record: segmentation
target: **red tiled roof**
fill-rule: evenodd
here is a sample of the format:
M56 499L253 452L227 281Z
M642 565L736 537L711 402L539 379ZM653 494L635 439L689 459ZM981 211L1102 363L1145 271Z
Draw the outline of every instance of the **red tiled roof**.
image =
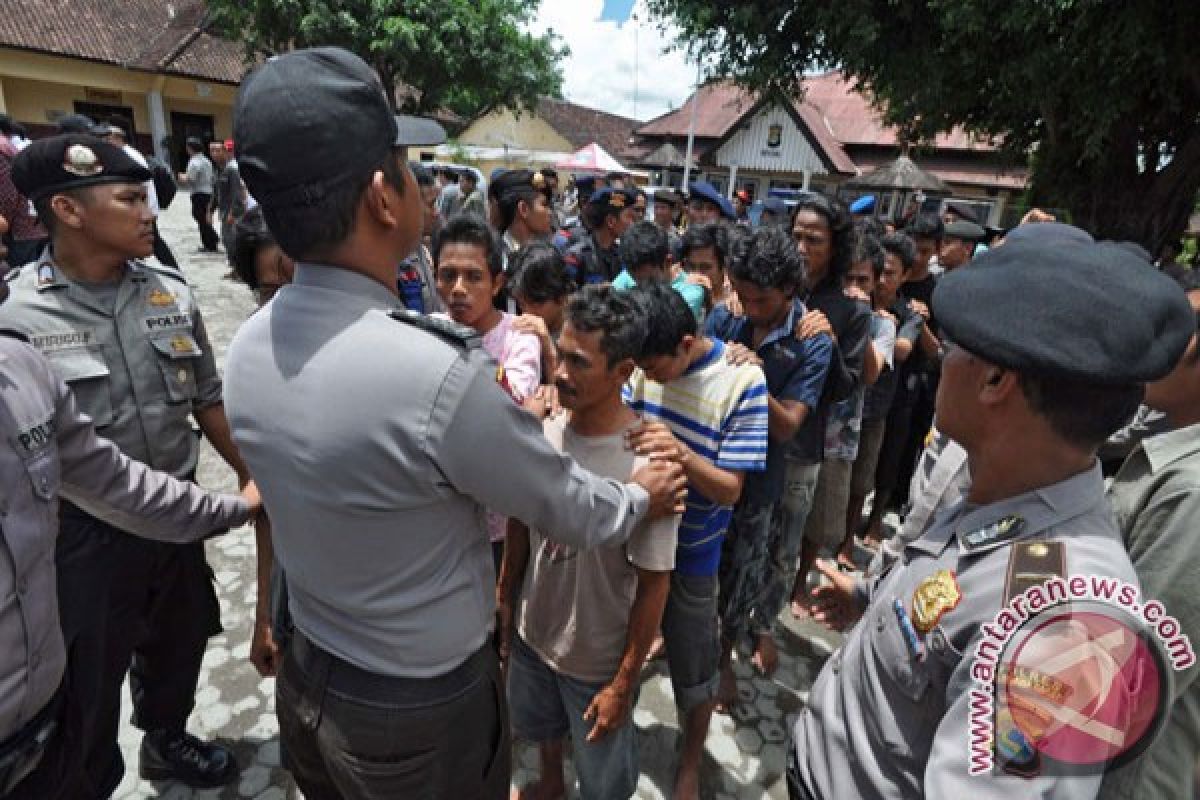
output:
M633 131L640 123L636 120L612 114L561 100L543 97L538 101L536 114L567 140L573 148L578 149L594 142L615 157L620 158L629 147Z
M862 145L897 146L896 129L883 125L879 114L846 77L837 71L804 78L804 100L794 103L795 109L840 172L856 172L853 162L837 152L845 146ZM635 131L640 136L687 136L691 120L692 104L697 103L695 134L697 138L721 138L726 136L757 103L759 95L728 82L718 82L704 85L678 109L650 121ZM997 147L957 130L937 136L932 145L938 149L977 151L994 151Z
M692 115L692 105L697 102L695 136L699 138L721 138L748 112L756 105L758 96L730 83L719 82L704 85L679 108L648 122L637 129L638 135L653 136L687 136Z
M0 17L0 45L105 63L145 71L184 75L229 84L238 84L245 69L242 46L203 31L206 12L203 0L175 0L171 3L154 0L5 0Z

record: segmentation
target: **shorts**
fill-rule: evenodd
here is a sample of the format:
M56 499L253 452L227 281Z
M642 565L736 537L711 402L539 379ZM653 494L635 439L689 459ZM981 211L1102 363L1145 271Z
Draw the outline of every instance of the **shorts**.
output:
M620 800L631 797L636 790L639 772L636 733L631 712L623 725L594 743L585 740L594 723L583 718L593 699L606 684L580 681L556 671L548 665L518 636L514 635L508 671L508 694L513 735L517 738L539 743L570 738L573 760L583 800Z
M813 504L805 526L804 540L830 553L840 547L845 535L852 462L841 459L826 459L821 466L813 499Z
M746 630L755 603L765 587L769 571L769 555L768 550L774 505L756 505L749 508L739 506L735 509L730 527L723 543L719 573L719 611L722 638L726 644L735 643Z
M672 686L677 707L682 714L701 704L715 700L719 681L719 667L720 649L718 619L718 580L716 576L700 576L684 575L672 572L669 592L661 625Z
M886 418L872 420L863 420L861 430L858 454L852 469L849 492L851 496L864 497L875 489L875 475L886 428Z

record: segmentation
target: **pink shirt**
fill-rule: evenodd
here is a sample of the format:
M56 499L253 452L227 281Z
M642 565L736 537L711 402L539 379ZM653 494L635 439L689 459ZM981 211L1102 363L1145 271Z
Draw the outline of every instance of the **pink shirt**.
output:
M540 384L541 374L541 346L537 335L518 332L513 329L514 315L502 311L502 319L494 328L482 337L482 347L499 365L497 379L516 403L522 403L532 395ZM490 539L494 542L504 540L507 518L490 511L486 514Z

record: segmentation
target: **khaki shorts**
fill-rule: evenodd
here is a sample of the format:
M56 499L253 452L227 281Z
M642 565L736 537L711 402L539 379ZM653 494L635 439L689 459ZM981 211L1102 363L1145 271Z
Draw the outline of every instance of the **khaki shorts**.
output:
M886 417L876 420L863 420L857 457L854 463L850 483L850 495L864 497L875 489L875 474L883 442L886 426Z
M844 539L851 477L853 463L843 459L827 459L821 464L812 507L805 526L804 540L814 544L823 551L830 553L838 548Z

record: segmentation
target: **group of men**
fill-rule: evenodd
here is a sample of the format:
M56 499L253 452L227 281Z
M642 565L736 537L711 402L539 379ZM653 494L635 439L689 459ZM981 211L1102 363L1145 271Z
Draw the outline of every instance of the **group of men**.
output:
M144 775L215 787L237 774L229 752L185 733L205 641L220 625L202 546L183 543L264 510L258 529L260 613L251 656L263 674L275 674L284 764L308 798L555 798L565 795L564 757L570 751L583 798L632 797L640 774L633 711L644 666L661 642L683 733L672 797L701 797L705 741L714 710L736 706L735 656L774 674L784 611L845 632L792 726L786 777L792 797L1187 797L1200 727L1193 667L1165 668L1159 641L1200 630L1189 588L1198 576L1191 538L1200 472L1199 285L1166 277L1133 249L1054 222L1022 225L977 255L977 229L927 214L895 233L814 192L753 226L711 185L652 197L614 177L601 188L578 180L579 224L560 225L555 175L520 169L493 176L485 193L473 171L451 179L414 168L376 75L358 57L331 47L270 58L242 81L233 129L241 176L270 236L250 257L277 282L231 343L222 384L193 291L178 271L150 261L156 236L145 187L151 173L116 144L85 132L37 140L12 159L12 182L35 207L50 242L9 277L0 325L29 340L0 339L13 480L1 515L13 590L0 608L5 693L0 699L0 797L107 797L122 774L116 731L120 684L129 670ZM1147 628L1111 603L1032 614L994 675L979 672L992 618L1042 585L1118 579L1172 616L1174 632ZM198 453L190 416L239 478L245 498L215 498L190 485ZM1156 435L1126 433L1128 456L1106 498L1097 452L1144 404L1160 416ZM510 791L512 737L538 744L539 780ZM896 536L883 537L882 514L892 501L907 514ZM975 683L994 705L980 718Z

